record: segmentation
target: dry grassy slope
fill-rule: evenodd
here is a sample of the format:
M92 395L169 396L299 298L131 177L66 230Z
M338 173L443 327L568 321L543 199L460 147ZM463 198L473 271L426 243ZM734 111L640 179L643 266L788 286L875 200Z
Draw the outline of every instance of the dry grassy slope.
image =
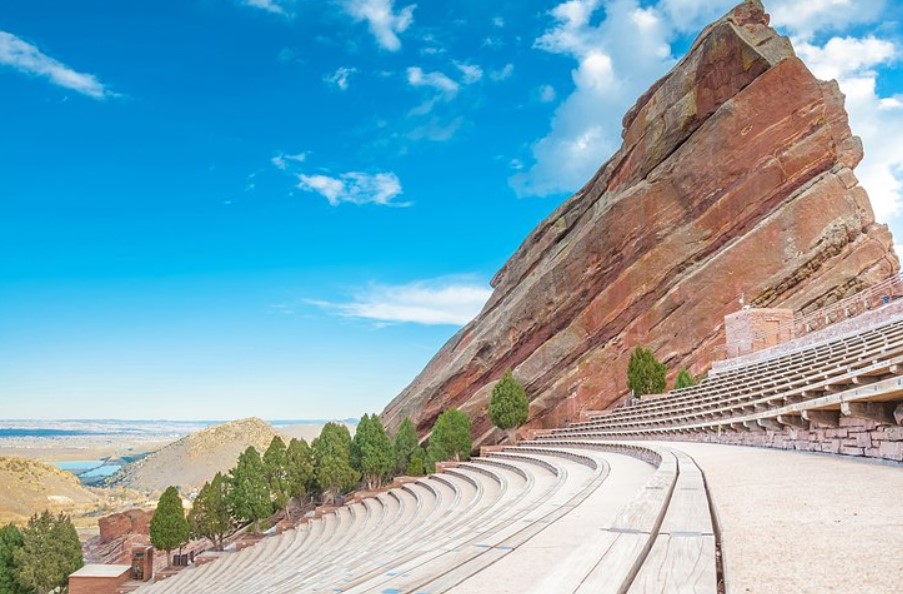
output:
M170 485L176 485L185 493L200 487L219 471L225 472L234 466L240 453L249 446L253 446L263 453L278 432L260 418L249 418L212 426L171 443L141 460L126 466L109 480L111 485L120 485L146 492L155 493L161 492Z
M19 524L32 515L46 509L76 513L96 507L99 497L81 485L75 476L44 462L14 457L0 457L0 525L12 521Z

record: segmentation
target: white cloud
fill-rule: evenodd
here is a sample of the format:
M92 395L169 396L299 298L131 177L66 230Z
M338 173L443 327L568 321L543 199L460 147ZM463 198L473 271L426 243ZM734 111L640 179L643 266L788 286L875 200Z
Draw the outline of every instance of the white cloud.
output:
M869 195L877 220L885 222L903 212L903 145L898 140L903 137L903 103L896 97L881 97L877 91L878 67L893 64L900 59L901 49L891 42L870 36L860 38L852 37L833 37L821 46L801 40L793 40L798 54L817 77L828 80L837 80L842 92L846 95L845 105L849 115L851 130L862 138L865 156L856 170L857 176Z
M409 323L428 325L464 325L477 315L493 292L485 283L455 277L421 281L399 285L372 284L347 303L337 303L314 301L309 302L344 317L369 320L382 324Z
M510 183L519 195L547 195L572 191L580 187L617 148L621 140L621 117L643 91L674 63L670 50L669 41L673 33L654 7L642 8L636 0L614 0L604 5L605 19L594 25L594 18L603 5L600 0L571 0L558 5L550 13L554 24L535 41L535 48L573 58L577 64L572 73L575 90L555 111L549 133L533 145L534 164L528 169L511 177Z
M462 72L462 83L466 85L475 83L482 79L483 75L483 71L480 66L466 63L455 62L456 67Z
M642 4L637 0L568 0L550 10L551 24L533 45L538 49L572 58L576 64L572 72L574 89L553 114L549 132L532 146L533 163L509 180L518 195L544 195L571 192L580 187L621 144L621 117L637 98L675 63L669 45L681 35L693 35L737 4L737 0L665 0ZM772 25L791 36L798 53L820 78L836 78L845 95L852 131L862 137L866 155L856 173L869 193L879 221L903 213L903 144L896 141L903 136L903 102L900 95L882 96L877 92L878 68L898 61L902 50L897 44L871 36L849 37L837 36L822 43L817 35L878 22L887 17L885 0L772 0L766 4L772 16ZM539 100L555 100L555 89L541 87Z
M550 85L542 85L537 91L537 96L540 102L545 103L550 103L556 100L557 94L554 88Z
M290 162L299 163L303 163L306 159L307 153L288 154L280 153L271 158L271 163L277 168L284 171L288 168Z
M0 31L0 63L9 66L26 74L43 78L58 86L72 90L96 99L102 99L118 96L97 79L94 75L78 72L42 52L35 46L8 32Z
M307 191L318 193L327 199L333 207L343 203L360 204L373 204L387 206L405 207L410 206L411 202L393 202L393 199L403 193L403 189L399 179L394 173L384 172L373 174L358 172L347 172L336 177L320 174L308 175L300 173L297 188Z
M349 86L349 80L352 75L357 72L357 69L352 67L339 67L333 74L324 76L324 81L335 86L342 91L346 91Z
M409 5L396 12L394 5L394 0L344 0L344 10L356 22L366 21L371 32L381 47L389 51L398 51L402 44L397 34L403 33L413 23L413 12L416 5Z
M514 72L514 65L511 63L507 63L500 69L491 71L489 76L492 80L497 82L506 80L512 76Z
M441 72L425 72L419 67L409 67L407 70L407 79L409 84L414 87L429 87L440 91L447 98L453 98L457 93L460 87L459 84Z
M263 10L271 13L289 17L293 16L291 9L294 5L296 0L241 0L241 4Z
M501 28L505 26L505 22L504 18L500 16L497 16L493 18L493 25L496 27Z

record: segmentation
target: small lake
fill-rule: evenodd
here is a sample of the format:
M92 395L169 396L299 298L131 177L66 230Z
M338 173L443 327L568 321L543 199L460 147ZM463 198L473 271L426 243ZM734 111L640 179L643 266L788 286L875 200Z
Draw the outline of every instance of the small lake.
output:
M110 476L114 474L121 468L121 464L109 463L104 460L77 460L73 461L61 461L53 462L53 464L62 470L67 471L75 475L84 483L95 483L102 479Z
M75 474L79 474L83 472L95 469L104 465L106 461L100 460L76 460L74 461L58 461L51 463L55 466L62 470L71 472Z

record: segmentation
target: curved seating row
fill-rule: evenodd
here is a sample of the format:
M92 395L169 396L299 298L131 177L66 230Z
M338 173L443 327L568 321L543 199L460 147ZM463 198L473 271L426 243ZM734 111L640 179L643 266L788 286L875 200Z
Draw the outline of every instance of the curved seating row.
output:
M667 396L644 401L596 415L592 419L553 431L549 437L584 437L592 439L664 436L690 431L717 431L779 428L783 425L805 426L809 411L831 411L854 415L867 408L871 418L883 418L892 423L892 410L903 398L903 321L895 320L861 334L837 338L766 361L735 368L708 378L692 387L674 391Z
M562 440L552 443L528 443L499 451L348 505L206 565L187 569L171 578L138 589L138 593L157 594L346 592L351 593L453 592L461 583L480 578L481 572L508 556L516 560L521 548L586 502L609 479L611 459L626 451L657 464L657 470L645 465L652 478L642 491L628 502L613 524L592 532L594 542L578 548L581 554L578 560L561 559L574 591L626 592L632 583L659 583L662 574L673 575L671 552L692 549L699 542L680 540L682 548L669 544L672 539L686 539L689 532L676 520L668 533L658 530L671 507L682 517L687 506L675 493L676 480L693 461L685 462L668 449L636 447L617 451L611 444ZM714 575L714 561L700 552L693 567L702 568L700 580ZM709 510L705 490L685 491L700 509ZM643 572L644 562L659 557L664 570ZM597 583L611 584L611 575L618 575L618 590ZM548 591L563 592L567 590L557 587Z

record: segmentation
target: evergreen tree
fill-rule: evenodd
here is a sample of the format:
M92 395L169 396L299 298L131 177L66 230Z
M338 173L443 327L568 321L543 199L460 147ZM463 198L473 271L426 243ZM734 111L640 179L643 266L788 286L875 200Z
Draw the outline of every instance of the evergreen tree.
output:
M305 497L311 492L315 478L315 465L313 451L304 439L291 439L286 452L288 473L287 478L288 496L299 500Z
M389 475L395 463L394 449L378 415L365 415L361 418L352 442L351 453L352 466L361 474L366 482L368 489L378 488L381 484L383 478Z
M192 508L188 515L191 531L194 536L207 538L213 542L217 550L222 550L225 537L232 531L234 525L232 520L229 502L229 482L219 471L211 482L205 484L201 489L193 504Z
M410 417L406 417L402 422L395 436L394 443L395 465L395 472L398 474L406 474L412 461L412 457L419 446L419 441L416 429Z
M263 462L255 447L249 446L239 457L237 465L230 472L230 503L233 516L241 520L253 522L255 532L259 532L260 520L268 518L272 510L271 495Z
M322 491L325 500L333 502L338 494L352 487L359 479L359 474L351 465L351 437L346 426L331 422L325 425L320 435L314 442L314 452L317 484Z
M16 577L16 565L14 561L14 555L16 550L24 546L24 540L21 532L14 524L9 524L0 529L0 594L28 594L28 589L20 585Z
M62 513L56 516L45 510L42 514L33 516L21 533L22 544L13 550L13 562L15 566L15 581L28 592L39 594L46 594L57 589L63 591L67 588L69 575L81 568L84 564L80 540L69 517Z
M175 486L169 486L161 496L150 523L150 536L151 542L156 549L167 551L167 564L170 564L170 554L172 550L180 548L189 541L191 530L185 514L181 498Z
M422 447L418 445L411 454L409 462L405 472L406 476L423 476L428 472L429 468L426 451Z
M263 462L271 496L275 507L284 510L286 518L288 518L289 486L287 449L281 437L277 435L272 440L263 457Z
M448 460L453 458L457 461L463 459L468 461L472 447L470 418L463 412L457 409L446 409L438 418L433 427L429 440L429 444L427 452L429 460L433 463Z
M514 443L516 439L516 429L525 423L528 417L529 405L526 393L523 387L513 376L509 369L493 388L489 403L489 416L494 425L508 433L508 441Z
M632 390L635 397L639 397L646 394L658 394L664 392L666 385L666 366L658 361L650 350L638 346L631 355L628 366L628 387Z
M681 369L678 374L675 380L674 389L679 389L694 386L697 382L695 378L685 369Z

